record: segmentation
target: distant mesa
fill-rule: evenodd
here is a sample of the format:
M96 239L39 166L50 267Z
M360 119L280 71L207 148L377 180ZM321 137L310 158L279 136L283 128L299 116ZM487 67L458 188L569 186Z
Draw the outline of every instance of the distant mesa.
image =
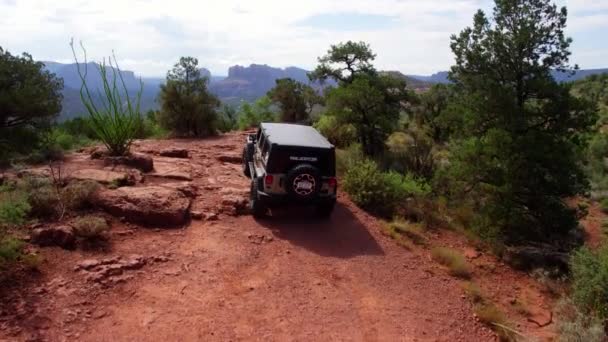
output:
M275 86L277 79L286 78L290 78L302 83L309 84L311 83L307 76L308 70L295 67L288 67L284 69L271 67L267 65L252 64L248 67L240 66L239 65L230 67L228 71L228 77L220 81L210 83L210 90L225 102L233 103L243 101L252 101L264 95ZM311 84L314 86L320 87L320 85Z

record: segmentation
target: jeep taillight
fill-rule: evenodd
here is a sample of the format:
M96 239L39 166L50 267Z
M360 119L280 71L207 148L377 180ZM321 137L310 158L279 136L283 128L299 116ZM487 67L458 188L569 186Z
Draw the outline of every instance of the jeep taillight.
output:
M265 178L265 184L268 186L272 185L274 180L273 175L266 175Z
M331 188L336 188L337 186L337 179L334 177L328 179L328 186Z

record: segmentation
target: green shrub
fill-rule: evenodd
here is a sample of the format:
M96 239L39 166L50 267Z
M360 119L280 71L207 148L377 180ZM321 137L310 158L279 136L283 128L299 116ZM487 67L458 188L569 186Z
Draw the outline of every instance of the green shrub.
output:
M607 213L608 213L608 198L605 198L600 201L600 205L602 212Z
M18 226L23 224L31 208L27 201L27 197L21 192L0 187L0 226L6 225L7 226Z
M55 133L54 139L57 144L65 151L70 150L73 148L76 143L76 141L75 137L62 130L54 130L54 135Z
M93 142L91 139L81 133L72 133L68 131L61 126L53 127L47 134L44 140L44 145L41 150L48 149L59 149L63 151L70 151L70 150L91 145Z
M224 104L218 114L218 130L222 132L229 132L237 128L237 113L236 109L232 106L228 104Z
M100 217L92 216L85 216L79 218L75 220L73 224L74 230L75 235L80 238L90 241L99 240L107 240L108 236L107 235L110 227L105 219Z
M136 136L137 138L142 139L150 138L157 139L162 139L167 138L170 134L170 132L164 128L158 123L151 120L147 118L143 120L139 130Z
M434 260L448 268L450 274L456 277L467 279L471 278L471 273L470 266L467 262L463 255L457 251L453 249L442 247L436 247L431 250L431 253Z
M336 170L337 174L341 176L345 174L349 170L354 167L365 159L364 155L359 144L351 144L348 148L344 149L336 149Z
M252 104L247 103L243 104L238 113L238 129L243 130L258 127L261 122L275 122L277 119L275 114L272 109L272 101L266 95Z
M405 132L395 132L389 136L386 142L388 149L387 158L391 165L391 168L403 172L408 171L426 179L431 179L433 175L435 167L435 142L425 128L415 125L411 125Z
M373 161L365 160L350 168L346 173L344 179L344 188L346 192L350 194L351 199L358 205L364 209L377 214L386 215L391 215L399 202L404 199L398 197L398 192L395 188L391 188L384 178L384 176Z
M93 125L90 119L86 117L78 117L65 121L58 126L67 133L73 136L79 136L90 141L98 139L97 135L94 129L93 130Z
M584 312L588 314L594 314L603 319L608 319L608 246L604 246L599 251L592 251L587 248L583 248L574 253L571 259L572 279L572 296L575 304Z
M10 237L4 237L0 239L0 266L10 262L14 262L18 260L24 254L22 253L23 249L24 243L20 240Z
M361 207L366 210L376 214L385 216L393 214L396 208L400 205L404 205L407 199L416 196L422 196L430 193L430 188L427 184L420 182L410 175L403 176L395 172L381 172L376 163L370 160L363 160L350 168L346 173L344 179L344 188L349 194L354 202Z
M338 147L346 147L352 145L356 141L357 135L356 128L351 124L343 124L339 123L337 117L329 114L321 115L317 122L315 122L313 126L333 144Z

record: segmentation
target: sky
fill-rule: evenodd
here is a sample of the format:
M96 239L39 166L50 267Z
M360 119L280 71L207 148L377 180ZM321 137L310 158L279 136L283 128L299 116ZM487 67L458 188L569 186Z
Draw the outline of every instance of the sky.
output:
M113 0L93 1L71 0L0 0L0 46L14 54L28 52L37 60L70 63L73 59L69 44L71 37L85 44L90 60L98 61L114 51L123 70L132 70L144 77L164 76L181 55L199 58L199 65L207 68L215 75L225 75L231 65L266 64L277 67L296 66L309 69L315 68L317 57L323 55L331 44L349 40L368 42L377 56L375 64L378 69L400 71L407 74L426 75L448 69L454 60L449 47L450 36L471 25L474 12L480 8L488 12L492 9L492 1L484 0L232 0ZM568 35L574 39L571 61L583 68L608 67L608 0L556 0L557 5L567 5L569 12Z

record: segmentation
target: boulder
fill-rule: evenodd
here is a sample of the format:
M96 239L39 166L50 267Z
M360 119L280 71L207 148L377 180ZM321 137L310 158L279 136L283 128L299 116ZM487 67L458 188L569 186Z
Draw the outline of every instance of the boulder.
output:
M56 226L52 227L38 228L33 231L30 237L30 242L37 245L45 247L53 246L57 246L66 249L74 249L76 245L76 238L72 227L68 226Z
M193 198L197 196L198 192L198 187L190 182L176 182L172 183L167 183L159 185L160 186L168 188L177 190L183 193L186 197L191 198Z
M154 172L150 174L150 176L159 177L170 179L190 181L192 180L192 167L190 163L176 160L172 158L154 158Z
M140 170L143 172L152 172L154 169L154 162L151 156L139 153L131 153L131 154L124 156L113 157L109 156L104 158L104 163L106 166L111 165L124 165L132 167Z
M138 223L151 226L179 226L185 224L188 219L188 213L191 201L188 197L178 190L160 186L148 186L150 187L122 188L114 190L105 189L97 193L94 200L94 204L102 208L111 214L118 217L124 217L125 221L134 223Z
M240 154L236 153L226 153L224 154L217 157L217 158L220 162L236 164L240 164L242 161L242 157Z
M189 158L189 152L187 149L173 148L168 148L160 151L160 156L174 158Z
M90 169L81 169L75 171L71 173L70 178L78 180L90 180L95 181L102 184L131 185L135 185L135 180L130 178L126 173L124 173L106 170Z

